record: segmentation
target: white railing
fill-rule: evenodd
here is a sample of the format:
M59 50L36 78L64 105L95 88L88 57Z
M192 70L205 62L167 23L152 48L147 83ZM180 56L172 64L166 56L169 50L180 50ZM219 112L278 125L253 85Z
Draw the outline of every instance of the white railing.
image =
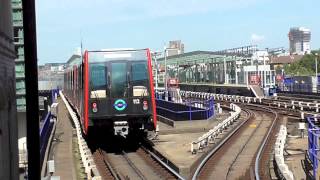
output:
M289 169L287 165L286 163L285 165L284 157L283 153L285 144L286 143L287 129L285 126L281 125L280 128L276 141L274 149L275 155L275 160L279 171L282 176L287 180L293 180L294 178L293 174Z
M212 129L208 130L210 131L206 133L200 137L195 141L194 140L191 144L191 150L192 154L194 154L208 146L211 143L216 139L218 135L222 133L226 128L232 124L233 124L233 122L239 118L241 112L241 108L238 106L234 104L230 104L231 114L229 117L217 125Z
M75 113L69 104L61 91L60 90L60 95L64 102L76 128L78 144L82 162L84 166L87 177L90 180L100 180L102 179L98 171L96 166L91 152L87 144L82 135L81 127L78 119Z
M180 91L182 97L189 97L207 99L213 97L214 100L219 100L238 103L244 103L261 104L266 100L270 100L268 99L260 98L243 96L235 95L219 94L202 92L182 91ZM306 115L315 115L314 113L308 112L304 112L302 111L307 109L312 111L313 112L319 113L320 109L320 103L313 103L300 101L282 102L276 101L272 103L275 104L273 105L280 107L284 107L285 109L290 108L294 110L297 109L301 110L301 117L303 120Z

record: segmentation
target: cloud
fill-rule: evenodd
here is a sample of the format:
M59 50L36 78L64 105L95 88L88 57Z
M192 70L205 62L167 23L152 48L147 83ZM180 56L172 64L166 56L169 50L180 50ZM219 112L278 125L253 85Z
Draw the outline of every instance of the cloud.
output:
M253 33L251 36L251 40L253 43L257 43L261 42L265 40L265 36L264 35L260 35Z

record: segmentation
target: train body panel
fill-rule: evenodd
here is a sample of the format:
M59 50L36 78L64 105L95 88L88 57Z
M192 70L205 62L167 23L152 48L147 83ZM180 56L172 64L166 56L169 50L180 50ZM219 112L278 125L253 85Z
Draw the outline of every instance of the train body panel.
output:
M73 105L81 118L81 122L84 133L87 135L90 127L104 127L108 130L119 131L118 134L127 134L129 130L138 129L144 129L153 130L156 125L155 96L154 97L151 67L151 59L149 49L142 50L96 51L85 51L83 61L78 57L73 61L68 61L68 67L65 73L66 84L65 92L68 99Z

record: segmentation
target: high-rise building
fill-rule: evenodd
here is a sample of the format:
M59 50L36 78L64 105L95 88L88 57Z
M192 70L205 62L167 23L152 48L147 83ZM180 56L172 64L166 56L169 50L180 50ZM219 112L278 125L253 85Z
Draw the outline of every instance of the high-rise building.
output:
M14 42L16 54L15 64L16 80L16 97L18 116L19 138L25 136L26 136L26 100L25 77L25 69L24 46L24 38L23 21L23 17L22 0L11 0L12 11L13 29Z
M173 41L169 41L169 47L167 48L174 48L170 50L168 50L168 54L166 55L170 56L174 55L183 54L184 52L184 44L180 41L182 40L177 40Z
M16 112L15 93L13 90L15 87L15 79L14 81L15 72L14 68L15 64L14 62L15 54L13 40L13 34L11 6L11 0L0 0L0 179L2 180L6 179L15 180L19 180L18 157L18 148L17 127Z
M311 51L310 45L311 35L311 30L303 27L293 27L295 28L290 28L289 35L289 41L290 45L289 49L291 54L301 54L310 53Z

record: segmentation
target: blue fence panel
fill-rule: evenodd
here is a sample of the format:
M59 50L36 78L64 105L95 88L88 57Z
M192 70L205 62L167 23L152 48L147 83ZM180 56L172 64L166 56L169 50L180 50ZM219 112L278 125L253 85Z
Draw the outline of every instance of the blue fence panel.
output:
M182 102L184 103L177 103L169 101L165 101L164 98L164 94L160 94L156 93L156 102L157 114L168 118L174 120L178 121L185 120L200 120L207 119L211 118L214 114L214 102L213 98L212 98L208 100L203 100L187 99L189 100Z
M284 78L283 83L284 81L284 84L288 85L289 84L293 84L294 83L292 78Z
M320 159L318 158L319 150L319 144L320 132L320 128L314 124L315 120L315 118L313 117L309 117L307 118L308 122L308 153L311 163L312 161L313 167L313 176L316 177L317 175L318 162Z
M51 112L48 112L44 120L43 119L43 124L40 130L40 156L41 164L43 163L45 152L48 144L48 140L52 130L53 126L53 122L51 122Z

